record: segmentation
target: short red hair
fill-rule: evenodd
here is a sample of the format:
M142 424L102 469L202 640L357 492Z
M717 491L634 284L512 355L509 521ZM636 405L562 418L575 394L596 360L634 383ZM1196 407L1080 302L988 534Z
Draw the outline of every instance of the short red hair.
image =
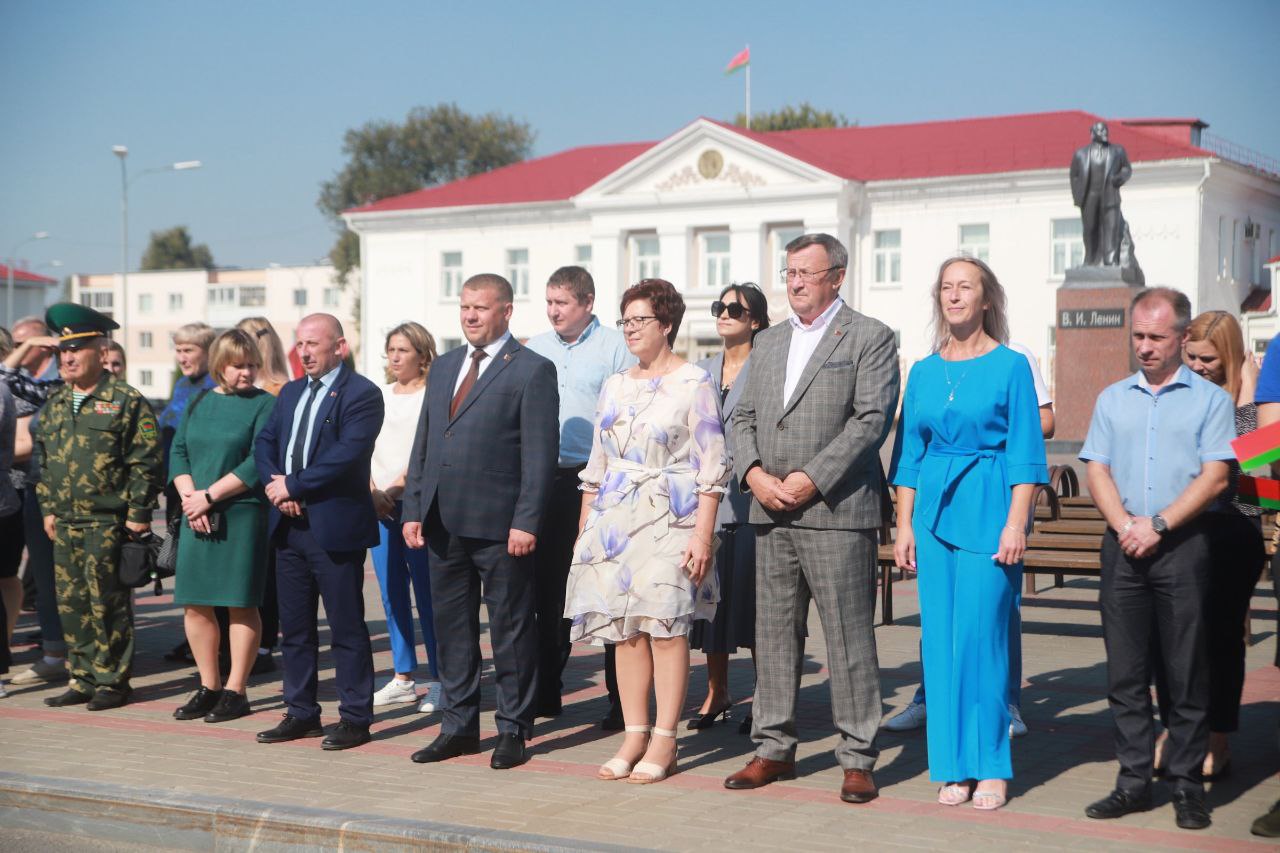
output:
M621 299L620 314L625 315L626 308L631 302L643 299L650 303L654 316L659 323L670 327L667 337L669 345L673 348L685 310L685 304L680 294L669 281L654 278L642 280L626 290Z

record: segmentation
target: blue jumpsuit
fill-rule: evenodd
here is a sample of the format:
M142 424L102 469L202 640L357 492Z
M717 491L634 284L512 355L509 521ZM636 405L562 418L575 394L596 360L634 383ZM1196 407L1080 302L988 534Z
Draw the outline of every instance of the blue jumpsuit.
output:
M1009 669L1009 622L1021 579L1022 565L1004 566L993 561L1008 514L1013 485L1048 482L1036 394L1028 362L1021 354L1000 346L974 359L946 362L936 353L913 365L908 380L889 479L892 484L916 489L912 526L915 533L925 682L929 705L927 734L930 775L934 782L1012 778L1006 686Z

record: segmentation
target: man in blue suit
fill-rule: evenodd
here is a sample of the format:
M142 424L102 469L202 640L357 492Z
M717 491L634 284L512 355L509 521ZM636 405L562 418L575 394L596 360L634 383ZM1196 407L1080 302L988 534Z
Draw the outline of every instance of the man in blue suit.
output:
M461 323L468 343L438 358L433 364L406 480L402 532L409 548L430 547L432 598L443 688L442 728L435 742L411 756L415 762L429 763L478 752L480 683L479 606L482 593L488 615L497 685L496 723L499 735L490 763L494 769L508 769L526 762L525 743L532 733L536 687L537 655L533 553L557 468L559 404L555 365L515 341L508 330L513 299L511 286L502 276L485 274L467 279L460 294Z
M297 328L297 348L306 376L283 387L270 420L258 435L255 448L256 464L270 501L269 536L275 552L287 712L279 725L256 736L260 743L276 743L324 735L316 696L318 663L317 602L323 600L331 635L331 651L335 661L341 720L323 740L322 748L333 751L367 744L372 717L373 671L371 644L364 616L363 582L366 550L379 542L377 519L368 487L372 450L383 421L384 405L380 388L342 363L349 351L338 319L325 313L306 316Z

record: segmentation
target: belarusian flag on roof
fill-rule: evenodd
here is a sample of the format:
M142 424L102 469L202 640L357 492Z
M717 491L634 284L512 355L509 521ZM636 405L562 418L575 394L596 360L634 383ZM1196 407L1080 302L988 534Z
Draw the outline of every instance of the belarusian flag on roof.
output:
M729 74L740 68L747 66L750 60L750 50L748 46L732 58L725 69L725 73Z

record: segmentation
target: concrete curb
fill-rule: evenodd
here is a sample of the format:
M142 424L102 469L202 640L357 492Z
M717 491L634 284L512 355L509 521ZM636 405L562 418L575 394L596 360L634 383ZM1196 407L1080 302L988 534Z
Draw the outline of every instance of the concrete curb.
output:
M305 850L330 849L349 851L469 850L481 851L621 851L641 849L597 844L539 835L434 822L387 818L330 810L267 803L87 781L29 776L0 771L0 826L170 849L193 850L247 850L292 853Z

